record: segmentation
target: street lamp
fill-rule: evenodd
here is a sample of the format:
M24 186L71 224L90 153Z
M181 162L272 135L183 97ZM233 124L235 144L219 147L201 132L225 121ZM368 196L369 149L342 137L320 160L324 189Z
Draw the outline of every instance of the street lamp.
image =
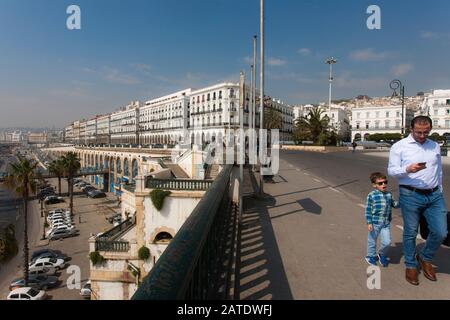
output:
M329 108L329 112L331 112L331 100L332 84L333 80L332 71L332 65L338 62L337 61L334 57L333 57L326 59L325 63L329 64L329 102L328 104Z
M393 91L392 98L398 96L397 89L401 88L400 89L400 93L402 104L402 116L401 123L402 121L401 128L401 134L403 139L405 132L405 125L406 127L405 120L404 101L404 96L405 90L404 86L400 80L396 79L390 82L390 87Z

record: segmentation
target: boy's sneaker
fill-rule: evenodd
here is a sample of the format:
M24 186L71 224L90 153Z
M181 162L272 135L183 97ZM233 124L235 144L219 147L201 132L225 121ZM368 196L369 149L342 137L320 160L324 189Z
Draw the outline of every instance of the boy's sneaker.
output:
M378 256L380 263L383 267L387 267L389 264L389 262L386 256L379 254L378 255Z
M365 259L369 265L377 266L377 257L375 256L366 256Z

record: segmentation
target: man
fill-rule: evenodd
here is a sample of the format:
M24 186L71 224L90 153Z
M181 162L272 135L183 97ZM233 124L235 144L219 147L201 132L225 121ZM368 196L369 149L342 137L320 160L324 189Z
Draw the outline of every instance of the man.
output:
M411 123L411 134L392 146L389 159L388 174L398 179L399 183L400 201L404 225L403 238L403 247L406 269L405 276L407 281L415 286L419 284L417 267L421 268L425 277L433 282L437 280L435 272L431 264L433 257L447 235L447 223L446 219L447 211L442 192L442 166L439 145L431 140L427 139L432 128L432 120L426 116L416 116ZM425 245L420 253L416 254L416 239L420 215L424 215L429 226L430 232Z
M352 151L354 154L357 146L357 143L354 141L353 140L352 147L353 149Z

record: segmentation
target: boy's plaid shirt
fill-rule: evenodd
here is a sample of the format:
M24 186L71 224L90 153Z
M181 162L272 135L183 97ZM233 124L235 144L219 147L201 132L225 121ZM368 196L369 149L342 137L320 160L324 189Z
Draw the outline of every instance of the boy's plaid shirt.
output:
M367 198L365 215L367 224L373 224L377 225L390 223L392 219L392 207L397 208L399 207L399 203L393 199L392 193L388 192L384 193L378 190L374 190L368 194Z

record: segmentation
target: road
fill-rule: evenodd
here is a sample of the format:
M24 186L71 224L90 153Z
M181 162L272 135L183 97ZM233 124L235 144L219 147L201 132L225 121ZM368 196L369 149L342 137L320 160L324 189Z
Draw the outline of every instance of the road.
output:
M377 171L387 174L388 156L388 152L357 152L353 154L352 152L340 152L323 154L323 153L280 150L280 154L283 159L289 163L296 166L302 170L306 171L326 182L330 185L358 198L361 201L365 201L367 194L373 190L369 178L371 173ZM450 158L446 158L443 164L443 189L449 191L445 193L445 202L450 204L450 179L448 175L450 174ZM388 177L390 189L398 199L398 184L395 178Z
M280 151L280 173L274 177L274 183L265 184L265 198L249 197L244 201L244 211L240 236L237 269L237 290L240 299L377 299L450 299L450 249L442 246L437 253L433 262L437 268L438 282L430 282L420 273L420 286L411 286L405 279L402 232L403 223L399 209L394 209L391 227L392 241L388 253L391 263L388 267L370 271L364 259L366 254L367 232L364 213L364 204L367 193L372 190L368 176L374 171L386 171L387 155L344 152L323 154L292 151ZM373 274L377 276L379 286L374 287L367 283ZM425 243L419 237L417 243L419 250ZM444 188L448 190L448 177L444 182ZM396 194L395 180L390 184ZM448 172L449 166L445 165L444 172Z

